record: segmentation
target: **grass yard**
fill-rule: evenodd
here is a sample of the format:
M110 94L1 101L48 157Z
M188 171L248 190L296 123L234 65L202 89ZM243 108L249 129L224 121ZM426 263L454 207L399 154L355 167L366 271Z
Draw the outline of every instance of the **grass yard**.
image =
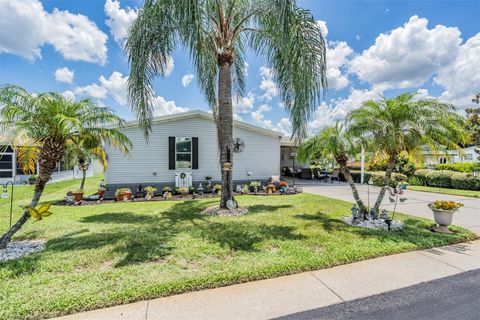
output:
M461 196L474 197L480 197L480 191L469 190L455 189L446 188L432 187L422 186L408 185L407 189L410 190L418 191L435 193L453 195Z
M38 319L188 291L214 287L327 267L389 254L449 244L475 238L474 234L464 229L453 227L457 234L452 236L432 233L427 230L432 221L401 215L397 216L406 223L405 231L396 233L351 227L342 222L342 218L349 215L351 204L315 195L302 194L293 196L238 196L240 205L250 207L250 214L240 217L205 217L198 214L203 208L217 203L218 199L193 201L175 201L107 204L81 207L53 207L53 215L39 222L29 222L15 239L44 239L48 241L46 250L15 261L0 263L0 319ZM78 182L63 182L47 186L48 199L62 198L66 191L76 188ZM6 229L7 200L1 199L0 230ZM16 194L25 198L30 195L31 187L17 187ZM89 190L95 190L97 179L88 179Z

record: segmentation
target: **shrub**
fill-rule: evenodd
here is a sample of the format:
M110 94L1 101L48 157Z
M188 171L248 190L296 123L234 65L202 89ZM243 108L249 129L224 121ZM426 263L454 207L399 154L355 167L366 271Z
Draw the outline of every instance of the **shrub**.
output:
M144 188L144 190L146 193L146 197L149 198L150 198L154 197L154 193L158 190L154 187L152 186L148 186Z
M451 176L451 181L452 187L456 189L473 190L480 190L480 177L475 177L471 174L465 173L456 173Z
M468 162L461 162L463 163L445 164L439 164L435 165L435 169L440 170L448 170L462 172L469 172L480 171L480 163Z
M435 170L427 169L420 169L415 171L413 176L417 178L419 180L419 184L422 185L427 185L427 174L434 171Z
M221 190L222 186L220 184L216 184L213 186L213 190L216 194L217 193Z
M117 198L120 194L125 193L131 193L131 189L129 188L118 188L117 190L116 188L115 195Z
M434 208L437 209L445 210L450 211L457 211L459 208L465 206L461 203L452 201L447 201L437 200L430 204L429 206Z
M408 183L411 185L422 185L422 181L417 177L416 176L412 176L408 179Z
M440 187L451 188L452 186L451 177L457 172L447 170L439 171L434 170L426 174L427 184L429 186L436 187Z

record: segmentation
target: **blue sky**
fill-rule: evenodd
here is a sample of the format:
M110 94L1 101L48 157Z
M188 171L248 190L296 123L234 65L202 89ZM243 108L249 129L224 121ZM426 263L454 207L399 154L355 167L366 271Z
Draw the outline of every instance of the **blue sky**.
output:
M310 9L322 29L328 43L327 58L329 89L324 101L318 107L309 124L312 133L342 118L364 100L378 98L380 94L390 96L405 91L419 90L419 97L436 97L446 102L455 103L461 111L480 88L480 1L325 1L306 0L298 2L300 6ZM125 98L125 81L129 72L127 60L121 48L127 30L142 2L137 0L54 0L0 0L0 83L18 84L32 91L58 91L73 99L85 96L92 96L104 104L110 106L126 119L133 119ZM288 133L290 129L288 115L282 108L277 89L271 78L271 70L260 57L248 55L247 95L235 103L236 118L258 125ZM179 48L173 55L170 75L156 81L155 115L159 115L197 109L209 110L197 87L192 67L186 54Z

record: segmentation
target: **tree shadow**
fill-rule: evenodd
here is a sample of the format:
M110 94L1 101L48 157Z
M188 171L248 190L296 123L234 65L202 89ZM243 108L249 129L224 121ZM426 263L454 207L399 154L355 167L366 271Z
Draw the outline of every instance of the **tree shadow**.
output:
M275 212L281 209L291 208L294 206L290 205L251 205L253 206L248 206L248 209L250 214L254 214L259 213L264 211L270 213Z

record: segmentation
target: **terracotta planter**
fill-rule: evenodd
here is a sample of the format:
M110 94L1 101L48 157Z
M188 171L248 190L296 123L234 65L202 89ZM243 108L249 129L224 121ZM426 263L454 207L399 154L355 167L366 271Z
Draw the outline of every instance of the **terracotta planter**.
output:
M105 190L101 190L103 191L98 191L99 198L103 198L105 194Z
M123 192L119 194L118 194L116 198L118 202L119 201L125 201L125 199L129 201L132 199L132 193L130 192Z
M76 202L80 202L84 199L83 198L84 193L82 192L73 192L72 194L74 198L74 201Z

